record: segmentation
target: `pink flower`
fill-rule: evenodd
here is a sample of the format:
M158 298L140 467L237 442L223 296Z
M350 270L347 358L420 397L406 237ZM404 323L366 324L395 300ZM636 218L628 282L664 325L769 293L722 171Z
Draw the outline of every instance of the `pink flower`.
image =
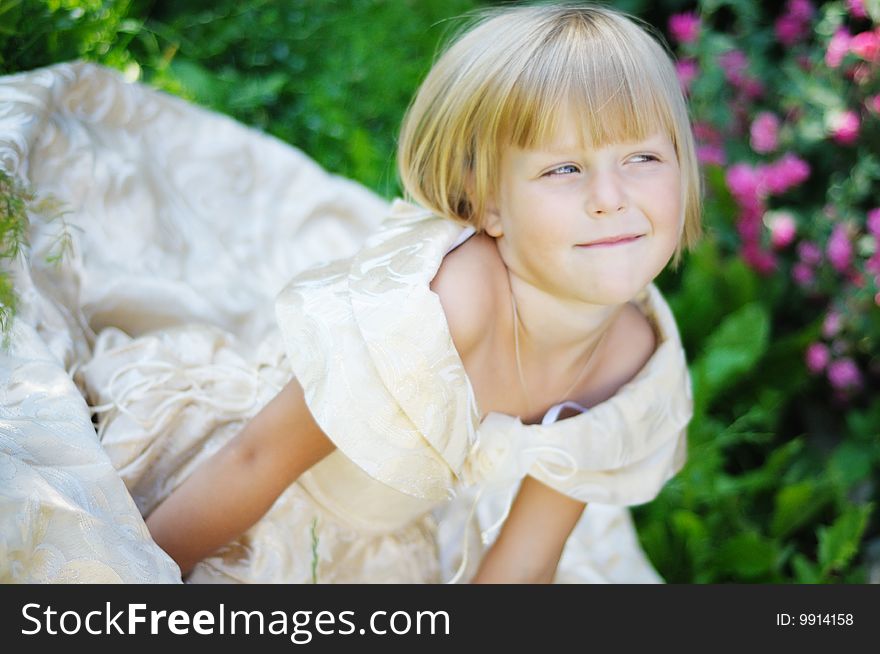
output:
M786 153L783 157L774 162L760 168L759 173L761 180L769 193L779 195L804 182L810 176L810 167L806 162L792 153Z
M777 264L776 258L771 252L761 249L756 242L746 242L742 247L740 254L745 262L762 275L767 276L771 274L776 270Z
M841 27L834 34L830 40L825 55L825 62L828 67L833 68L839 67L845 56L849 51L851 36L847 28Z
M712 164L722 166L726 163L726 157L723 148L713 145L701 145L696 148L696 150L698 161L703 164Z
M811 373L816 374L824 370L828 363L830 356L827 346L822 343L816 342L807 347L805 359L807 366Z
M830 122L830 128L833 140L842 145L850 145L854 143L858 140L860 121L857 113L851 110L834 114Z
M721 134L714 126L707 122L701 121L695 121L693 124L693 132L696 139L701 142L707 144L718 145L722 144L723 138Z
M813 5L807 0L790 0L787 7L789 15L803 22L808 22L812 17L815 11Z
M694 59L682 59L675 63L676 71L682 91L687 95L690 91L690 86L694 79L698 76L699 72L697 61Z
M880 288L880 251L878 251L868 259L865 265L865 270L870 273L879 276L875 280L876 285Z
M821 260L821 250L818 245L809 241L804 241L799 244L797 249L800 260L805 264L809 266L817 265Z
M730 167L727 172L725 178L726 183L732 194L741 205L749 205L754 204L755 200L761 195L761 179L758 170L745 163L739 163Z
M742 51L734 49L724 53L719 56L719 63L723 70L726 78L733 85L738 86L742 83L747 66L747 60L745 55Z
M846 357L837 360L829 364L827 370L827 375L830 382L833 387L840 390L856 387L861 384L861 374L855 363L851 358Z
M786 14L779 17L775 22L774 28L776 36L780 43L786 46L790 46L794 44L807 34L807 28L801 20L789 14Z
M756 152L763 153L768 153L774 151L778 145L778 134L780 123L779 118L771 112L760 112L751 124L750 133L751 138L750 141L752 147Z
M684 44L694 43L698 38L700 30L700 18L694 11L671 15L668 22L669 31L673 39L678 42Z
M760 235L760 222L751 218L748 214L745 214L740 216L740 217L736 224L737 231L741 238L745 242L757 242Z
M880 115L880 94L879 94L866 98L865 103L866 108L872 113Z
M862 59L869 62L874 62L880 60L880 36L877 32L871 31L866 31L855 35L851 39L849 44L851 52Z
M809 33L810 23L814 10L812 4L807 0L790 0L787 4L785 13L775 21L775 32L778 39L784 46L791 46Z
M842 320L841 314L837 311L831 310L826 315L822 327L822 335L827 339L832 339L840 331Z
M877 207L868 211L866 225L869 233L880 239L880 207Z
M853 255L853 249L844 225L839 222L834 228L828 242L826 250L829 260L834 268L840 272L845 272L851 264Z
M792 277L799 286L806 287L811 285L814 280L814 272L812 268L803 262L797 262L792 269Z
M867 12L864 6L864 0L847 0L846 3L848 9L851 15L855 18L867 18L868 16Z
M741 87L744 94L751 99L755 99L761 96L764 91L764 86L759 80L749 77L745 77L742 82L742 86Z
M776 249L781 249L786 247L791 244L795 237L797 228L794 218L789 212L775 214L770 220L771 242L772 246Z

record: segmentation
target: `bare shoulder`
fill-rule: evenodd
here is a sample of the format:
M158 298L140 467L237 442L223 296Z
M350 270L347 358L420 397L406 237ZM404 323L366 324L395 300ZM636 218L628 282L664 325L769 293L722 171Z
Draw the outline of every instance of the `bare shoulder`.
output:
M657 336L651 323L638 307L631 303L627 303L619 316L612 345L609 350L612 354L610 361L614 362L611 367L615 377L621 385L629 381L637 375L649 360L657 348Z
M656 350L657 336L648 318L634 304L626 304L618 317L600 358L597 377L587 389L582 397L582 404L591 407L609 399L617 393L620 388L637 376Z
M484 234L475 234L443 258L436 275L430 283L430 288L439 297L455 347L462 356L475 347L486 332L493 312L493 303L496 297L494 290L495 281L493 255L497 256L493 238Z

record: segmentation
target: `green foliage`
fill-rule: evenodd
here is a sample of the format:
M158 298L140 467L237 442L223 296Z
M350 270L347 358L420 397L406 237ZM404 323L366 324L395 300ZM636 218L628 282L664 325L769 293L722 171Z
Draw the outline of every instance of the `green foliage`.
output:
M31 215L38 216L43 220L59 222L60 227L48 251L46 262L58 265L72 249L72 227L64 219L65 212L57 199L50 195L39 197L30 187L0 168L0 333L4 347L8 347L12 321L19 304L19 298L14 287L11 270L16 259L30 256L27 235Z
M0 168L0 334L2 334L4 347L8 346L12 320L18 307L18 299L9 270L12 262L19 257L27 246L26 234L29 223L27 206L35 201L35 194L17 179Z
M124 63L128 58L125 49L137 25L125 19L128 13L144 3L134 3L130 0L0 0L0 73L18 72L77 58L99 59L111 65Z

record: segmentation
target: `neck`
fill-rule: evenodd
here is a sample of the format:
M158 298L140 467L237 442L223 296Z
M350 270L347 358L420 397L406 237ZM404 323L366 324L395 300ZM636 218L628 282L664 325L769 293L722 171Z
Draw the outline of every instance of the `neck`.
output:
M600 305L590 304L571 299L559 298L531 284L508 269L511 302L515 303L518 320L519 338L520 355L525 366L527 361L542 361L541 368L548 369L565 378L568 372L576 374L624 305Z

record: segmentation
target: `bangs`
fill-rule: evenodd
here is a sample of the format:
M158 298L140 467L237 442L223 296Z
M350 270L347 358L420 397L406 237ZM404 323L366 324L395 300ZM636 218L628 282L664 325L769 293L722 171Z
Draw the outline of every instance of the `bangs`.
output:
M602 32L586 20L570 20L548 35L532 55L511 89L501 120L503 141L521 148L530 148L548 144L554 137L561 116L568 110L580 129L580 147L593 149L614 143L643 140L658 132L666 133L674 142L676 131L671 98L668 93L668 72L660 65L646 65L646 62L663 62L662 53L651 52L650 44L644 42L634 49L632 41L607 34L607 25ZM620 47L628 41L629 47Z

